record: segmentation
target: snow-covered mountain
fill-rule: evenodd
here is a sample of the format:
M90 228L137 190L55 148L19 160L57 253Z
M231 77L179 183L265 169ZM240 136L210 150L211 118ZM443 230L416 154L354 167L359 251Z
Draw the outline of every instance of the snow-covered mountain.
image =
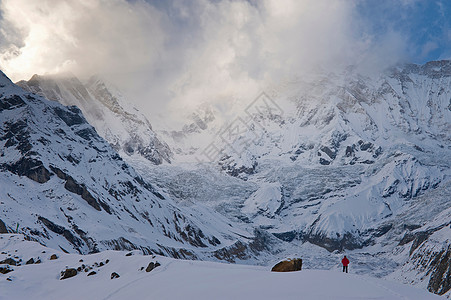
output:
M237 242L245 248L254 243L253 235L237 228L231 228L228 221L219 214L200 208L180 210L167 194L161 193L134 171L85 119L76 106L65 106L32 93L27 92L12 83L4 74L0 72L0 186L0 226L1 232L18 230L28 238L54 248L69 252L90 253L106 249L139 249L145 253L157 253L174 257L223 259L235 256L226 250Z
M156 203L168 203L167 211L149 216L149 220L166 220L155 235L170 235L164 242L151 247L171 256L268 264L287 256L301 256L308 268L334 269L345 251L350 258L353 272L394 279L416 285L435 293L444 294L451 289L450 277L451 172L451 61L441 61L418 65L397 66L380 75L364 76L351 67L341 74L319 72L271 86L245 104L233 100L236 116L227 119L212 105L203 105L180 130L160 132L175 154L171 158L172 164L156 164L142 155L123 155L125 162L118 160L118 164L132 166L125 169L134 178L146 178L152 185L152 190L166 199L155 198ZM101 186L105 177L120 186L124 175L141 191L141 186L116 167L107 172L91 166L90 159L83 151L99 153L90 146L76 155L67 150L65 162L59 169L79 174L80 170L95 169L94 175L70 175L79 183L86 177L88 190L117 212L121 209L112 205L108 186ZM33 184L33 193L29 192L26 198L43 199L49 196L48 188L36 189L49 183L38 184L17 175L27 176L33 180L59 179L65 187L67 179L49 167L55 156L53 142L46 146L36 137L36 145L42 144L36 153L54 153L42 164L48 172L58 175L45 177L46 172L39 166L32 165L32 175L4 172L16 181L7 181L13 188L8 193L17 199L25 194L16 188ZM131 199L118 216L124 219L121 235L135 245L156 245L148 239L135 241L142 231L131 214L141 221L140 211L149 209L147 205L133 202L136 189L123 187L118 194ZM42 79L37 92L66 90L61 97L46 96L63 103L85 105L103 97L97 95L91 81L84 87L87 93L79 93L69 88L45 88ZM171 211L178 211L189 224L195 224L204 247L186 241ZM0 158L10 165L23 155L20 145ZM96 101L108 103L99 107L99 116L112 109L109 101ZM58 140L57 124L48 123L47 128L55 128L48 134ZM106 88L109 99L121 99L113 89ZM96 128L108 127L112 118L104 118ZM93 240L102 242L108 234L99 231ZM81 225L86 218L80 217L67 228ZM61 244L51 244L53 235L40 240L54 247ZM142 131L131 128L129 135L140 137ZM22 102L33 103L25 94L18 94ZM18 100L8 100L7 106L16 108ZM57 195L72 195L60 186ZM10 231L16 223L10 219L7 224ZM87 143L75 134L70 139ZM70 210L61 207L60 218ZM111 144L115 144L106 133L102 134ZM5 216L14 215L10 210L3 212ZM68 108L74 114L79 115L75 108ZM17 134L8 129L8 137ZM104 243L103 249L115 248ZM77 212L86 214L79 205ZM179 250L171 252L167 245ZM59 85L64 81L51 79ZM119 107L129 107L124 102ZM96 109L86 109L93 114Z
M436 189L445 188L450 177L451 117L451 62L430 62L422 66L410 65L395 68L376 78L363 77L350 70L341 75L322 74L282 84L252 103L228 127L214 124L214 115L201 120L204 126L191 131L181 130L187 135L210 137L211 144L197 150L194 155L200 160L217 163L229 174L247 180L242 196L228 203L234 206L233 215L252 220L257 225L264 225L276 234L310 240L332 251L360 247L369 242L361 239L362 232L377 228L382 221L394 216L408 206L412 199ZM185 194L182 189L193 190L191 185L175 183L174 194ZM165 182L160 179L162 186L174 186L169 177ZM208 161L216 150L216 159ZM324 238L331 240L326 243L320 242Z
M50 100L57 101L65 105L74 105L81 109L88 122L95 127L100 136L104 138L122 155L140 155L155 164L166 162L171 163L172 153L167 144L157 136L147 118L142 114L112 85L102 80L97 76L93 76L84 84L72 74L60 74L58 75L34 75L29 81L21 81L16 83L26 90L43 96Z
M415 269L417 278L432 291L438 292L450 289L449 268L443 267L449 260L450 237L444 228L450 227L451 141L451 61L438 61L420 65L405 65L395 67L378 76L363 76L351 68L339 75L321 72L273 86L243 107L242 112L226 125L216 121L214 105L206 112L205 106L196 115L200 121L187 124L180 132L165 133L172 148L179 148L177 159L205 162L201 168L155 168L140 166L139 171L152 177L157 184L186 204L206 203L232 220L245 222L250 226L259 227L285 241L302 245L312 243L331 251L352 251L367 263L364 253L385 261L384 268L393 271L400 266L411 271L403 280L411 281ZM425 257L429 261L420 272L419 266ZM158 175L150 176L150 170ZM445 230L446 234L434 234Z

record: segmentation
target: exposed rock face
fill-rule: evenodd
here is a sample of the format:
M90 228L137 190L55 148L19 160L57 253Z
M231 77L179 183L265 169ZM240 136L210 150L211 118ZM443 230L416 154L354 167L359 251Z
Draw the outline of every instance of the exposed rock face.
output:
M99 134L104 138L118 151L126 155L140 155L154 164L170 163L173 155L168 145L157 136L147 118L123 98L120 92L97 77L93 77L86 83L82 83L73 74L62 74L55 76L43 76L35 75L28 81L19 81L18 85L27 90L43 96L50 100L57 101L65 105L74 105L80 108L86 118L96 129ZM80 124L83 120L70 112L57 109L56 113L70 126ZM22 104L19 99L12 97L7 103L2 105L6 108ZM92 130L84 130L76 133L86 139L95 135Z
M451 289L451 245L446 249L444 249L438 253L432 256L431 269L432 273L428 285L428 290L439 295L443 295Z
M298 271L302 270L302 259L298 258L294 258L294 259L285 260L278 263L271 269L271 271L276 272L287 272Z
M0 219L0 234L3 233L8 233L8 231L4 222Z
M0 104L0 185L12 188L0 189L1 209L0 218L5 224L14 224L21 220L21 231L26 237L45 244L50 240L65 252L94 253L105 249L126 250L139 250L146 254L153 253L184 258L196 258L200 254L208 257L208 252L219 249L225 240L236 241L240 237L224 226L210 226L211 221L199 220L191 213L182 212L171 199L161 193L131 168L85 119L81 110L73 106L65 107L58 103L27 92L16 86L0 72ZM75 85L73 90L82 103L89 92L84 91L83 87L73 82L65 82ZM128 115L124 109L125 118L134 122L142 122L138 116ZM208 220L217 220L213 212L203 212L212 215ZM67 95L60 90L55 99ZM105 230L111 233L105 241Z
M405 251L409 255L408 259L399 270L395 271L390 277L398 279L410 284L427 283L427 288L430 292L441 295L448 293L451 289L451 245L450 241L451 235L451 225L448 220L451 216L451 209L442 210L440 206L438 208L445 218L441 219L437 218L432 222L421 227L412 230L412 232L404 235L403 239L400 241L400 245L404 247ZM417 209L424 213L424 209L420 207Z
M99 203L92 195L87 189L85 185L84 184L80 184L72 177L56 167L50 166L51 170L56 173L56 174L59 178L64 180L66 181L64 185L65 189L71 192L81 196L88 204L94 208L99 211L101 210ZM109 208L105 210L109 211Z
M110 275L111 279L119 278L120 276L118 273L115 272L111 273L111 277Z

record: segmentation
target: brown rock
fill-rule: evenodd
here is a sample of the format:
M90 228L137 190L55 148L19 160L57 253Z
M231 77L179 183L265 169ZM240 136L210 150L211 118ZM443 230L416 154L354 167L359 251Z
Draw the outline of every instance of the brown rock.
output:
M8 266L10 265L6 265L4 266L0 266L0 273L2 274L6 274L13 271L13 269Z
M14 266L18 265L17 261L13 260L15 259L9 258L4 259L6 260L0 261L0 265L1 264L15 265Z
M153 263L155 262L150 262L146 269L146 272L150 272L151 271L157 267L160 266L160 263L157 262Z
M61 280L69 278L76 276L78 272L77 271L77 270L73 268L69 268L61 272L61 276L60 280Z
M50 258L50 260L54 260L58 259L58 256L56 254L52 254Z
M279 262L273 267L271 271L276 272L285 272L300 271L302 268L302 259L298 258L294 258L296 259L291 259Z
M35 262L33 258L31 258L26 262L27 266L29 264L34 264Z

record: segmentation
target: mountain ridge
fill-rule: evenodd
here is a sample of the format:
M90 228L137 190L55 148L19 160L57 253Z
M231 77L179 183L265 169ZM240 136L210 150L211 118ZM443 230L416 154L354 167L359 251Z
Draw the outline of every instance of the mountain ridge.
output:
M172 153L166 143L160 139L154 131L148 119L126 100L122 94L97 76L93 76L84 84L71 73L53 75L33 75L29 81L20 81L16 84L28 91L36 93L50 100L57 101L65 105L75 105L79 107L89 122L95 127L99 134L111 144L115 150L127 155L140 155L155 164L167 163L171 162ZM110 91L114 89L114 94Z
M11 232L18 229L29 238L50 246L71 252L90 253L106 249L139 249L145 253L156 253L185 258L213 257L215 251L228 246L241 239L245 244L252 241L252 235L236 228L233 232L227 229L223 218L207 210L202 211L204 218L200 220L191 216L198 214L194 210L182 211L176 207L170 196L162 194L125 163L122 159L85 119L80 109L74 106L66 107L23 90L12 83L1 73L0 114L2 122L0 130L0 164L2 189L0 196L2 209L0 217L6 230Z
M125 162L133 167L141 177L151 182L163 197L173 199L178 210L193 213L196 219L211 218L204 226L212 226L216 217L222 221L213 236L223 236L220 247L208 246L209 254L199 254L195 258L227 260L231 262L268 263L271 258L301 253L303 257L319 260L322 267L331 269L335 258L345 251L356 263L356 273L370 272L376 276L392 276L397 280L414 283L435 293L446 293L450 288L446 263L449 251L440 245L449 245L447 234L451 209L449 198L451 171L450 161L451 141L451 61L441 61L418 65L397 66L376 77L363 76L350 69L341 74L322 74L308 78L299 78L276 85L255 99L230 124L222 124L214 108L203 107L181 131L160 132L174 152L174 160L183 163L155 165L141 155L124 155ZM35 165L35 179L45 181L50 175ZM207 144L219 152L215 160L205 156ZM81 130L78 137L90 139L94 133ZM241 127L237 134L232 134L231 126ZM101 109L115 110L112 102ZM180 255L168 249L163 252L172 256ZM68 180L66 175L60 173L59 180ZM18 104L12 100L6 106L13 107ZM431 262L426 266L421 265L424 258ZM105 210L91 201L94 209ZM229 229L237 234L228 239ZM382 262L381 270L371 267ZM68 113L78 115L77 108ZM201 245L194 235L194 244ZM26 150L28 146L24 143L20 147ZM199 237L204 245L209 242ZM177 257L190 257L185 253ZM48 172L59 173L48 168Z

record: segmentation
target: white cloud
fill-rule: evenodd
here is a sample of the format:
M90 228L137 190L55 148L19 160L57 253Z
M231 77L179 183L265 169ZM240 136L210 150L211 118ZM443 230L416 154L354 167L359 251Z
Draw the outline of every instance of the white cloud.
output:
M319 65L331 69L371 61L373 65L381 66L380 53L391 55L392 60L396 60L402 51L402 39L395 35L389 37L385 43L377 47L372 37L361 33L364 26L355 15L355 0L285 0L239 1L225 0L169 1L157 7L144 1L106 0L3 0L0 5L2 16L0 27L0 68L14 80L27 79L35 73L71 71L80 76L86 76L96 73L107 74L134 95L135 100L149 112L161 109L169 102L173 108L191 106L201 102L235 98L247 101L257 94L265 83L310 71Z
M433 41L429 41L422 46L420 57L426 57L430 52L438 48L439 47L437 43Z
M2 53L0 57L0 65L5 72L14 79L24 79L35 73L51 73L70 70L80 74L94 73L100 70L107 72L115 72L121 70L135 69L155 61L164 39L164 35L160 30L159 22L160 18L159 12L151 6L143 2L137 2L132 5L124 1L117 0L103 1L69 1L47 0L36 1L22 0L6 0L1 2L1 9L3 13L2 28L7 28L2 45ZM21 36L21 40L17 40L17 36Z

